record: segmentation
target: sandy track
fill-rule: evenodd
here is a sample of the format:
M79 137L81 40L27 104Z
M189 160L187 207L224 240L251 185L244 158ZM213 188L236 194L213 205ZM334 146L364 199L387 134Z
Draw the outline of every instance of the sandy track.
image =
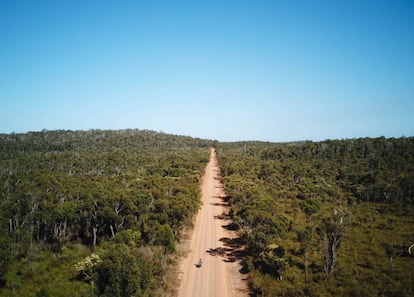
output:
M229 230L225 227L231 223L224 214L227 213L227 206L223 199L225 197L224 190L219 178L220 174L214 149L212 149L209 163L206 168L205 175L202 182L202 207L195 219L194 228L189 245L189 252L186 258L181 262L181 279L179 291L179 297L210 297L215 296L220 297L247 296L248 294L246 282L242 279L246 277L240 273L241 266L233 255L237 252L237 247L233 244L237 241L235 232ZM200 258L202 258L203 264L201 268L195 267Z

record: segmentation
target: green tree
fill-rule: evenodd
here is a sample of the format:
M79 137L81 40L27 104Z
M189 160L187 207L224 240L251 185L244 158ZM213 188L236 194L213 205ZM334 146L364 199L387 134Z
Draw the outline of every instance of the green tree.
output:
M11 256L9 250L11 242L11 240L6 229L0 227L0 288L4 285L5 281L5 277L8 271L9 265L11 261Z
M143 258L136 249L127 246L123 244L118 244L103 257L101 262L97 266L96 274L97 278L96 283L97 295L104 297L119 297L144 296L145 292L150 289L151 270L149 265Z
M301 208L304 212L306 216L308 221L310 221L313 214L315 214L320 208L319 202L317 200L308 198L308 199L305 200L300 202L300 206Z
M169 224L165 224L160 226L159 227L156 233L155 245L156 244L163 246L166 252L171 253L175 251L175 247L174 234L172 229Z

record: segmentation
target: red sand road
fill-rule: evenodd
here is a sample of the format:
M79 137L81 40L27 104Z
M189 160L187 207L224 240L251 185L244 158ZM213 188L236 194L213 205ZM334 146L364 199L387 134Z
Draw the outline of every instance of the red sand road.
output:
M194 229L191 237L188 256L181 262L181 281L179 291L179 297L226 297L247 296L248 292L245 278L239 271L241 268L240 264L231 255L231 249L224 243L237 237L235 233L222 227L232 222L225 220L223 214L227 212L228 208L223 201L224 193L223 186L219 179L220 173L214 148L212 149L209 163L206 168L202 183L202 207L195 219ZM195 267L201 257L203 264L201 268Z

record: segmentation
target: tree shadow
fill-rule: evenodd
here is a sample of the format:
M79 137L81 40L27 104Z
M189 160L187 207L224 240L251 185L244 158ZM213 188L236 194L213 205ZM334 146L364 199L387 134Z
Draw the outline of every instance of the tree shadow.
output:
M209 253L212 256L218 256L225 257L230 250L230 249L222 247L217 247L219 248L211 248L205 252Z
M234 262L238 262L242 264L239 272L242 274L248 274L247 266L242 263L246 253L244 249L244 243L242 239L238 237L233 238L227 237L223 237L218 240L223 243L223 247L211 248L206 251L209 255L217 257L222 257L224 262L230 263ZM214 218L226 222L221 227L229 231L234 232L238 231L240 228L237 224L232 221L232 217L224 210L223 213L218 215L215 215ZM227 195L223 196L212 196L218 202L211 203L211 205L224 207L228 208L231 206L229 202L231 197Z
M213 196L213 198L218 200L221 202L215 202L210 204L216 206L221 206L226 208L230 207L229 200L230 198L227 196Z
M238 225L233 222L230 223L226 225L222 225L223 228L230 231L238 231L240 229L239 225ZM229 217L227 220L231 220Z
M228 215L223 213L224 214L216 215L215 214L214 219L217 219L225 221L231 220L231 219Z
M239 237L235 238L222 237L219 241L223 242L224 246L234 249L237 249L243 246L243 240L240 238Z
M229 204L230 196L222 196L216 195L212 197L212 198L221 200L224 205L225 203L228 207L232 206Z
M216 206L220 206L227 207L228 205L229 204L221 203L211 203L211 205Z
M222 237L219 241L223 242L224 247L211 248L205 252L209 253L212 256L217 256L222 257L224 262L230 263L242 260L245 255L245 252L243 246L243 241L239 238L234 238ZM247 274L247 269L243 266L239 271L243 274Z

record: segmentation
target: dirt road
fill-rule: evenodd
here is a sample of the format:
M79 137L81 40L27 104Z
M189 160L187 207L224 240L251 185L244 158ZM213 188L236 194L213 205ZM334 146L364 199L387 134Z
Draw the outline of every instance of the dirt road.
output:
M225 198L223 186L219 180L220 173L214 149L212 149L209 163L206 168L205 175L202 182L202 207L195 219L195 224L191 239L189 243L189 252L186 258L181 262L181 281L179 291L179 297L225 297L248 296L246 281L242 279L247 277L239 272L241 268L236 256L239 249L235 232L231 230L231 223L226 215L228 208L224 199ZM203 266L199 269L196 265L201 257Z

